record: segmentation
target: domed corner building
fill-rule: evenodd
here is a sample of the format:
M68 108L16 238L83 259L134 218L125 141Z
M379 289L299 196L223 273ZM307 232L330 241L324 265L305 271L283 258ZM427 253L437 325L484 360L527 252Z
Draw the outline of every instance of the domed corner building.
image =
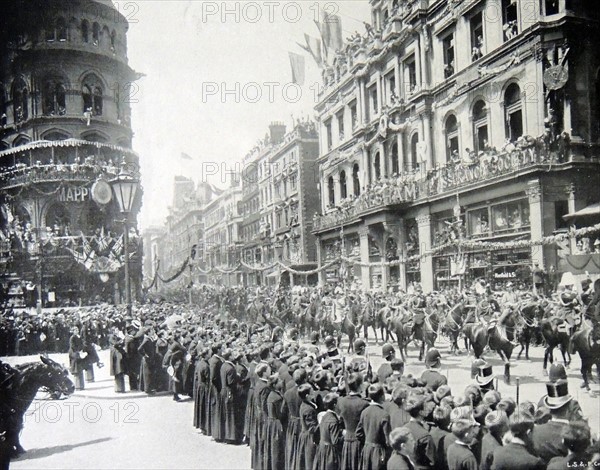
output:
M0 303L4 305L35 305L39 299L45 307L120 301L125 294L123 237L124 219L110 184L124 167L138 177L139 157L132 149L130 110L139 76L128 64L127 53L128 20L109 1L75 0L11 0L3 3L0 33L0 202ZM133 297L139 295L141 274L141 249L136 235L136 218L141 206L141 184L138 189L128 216L130 260L129 265Z

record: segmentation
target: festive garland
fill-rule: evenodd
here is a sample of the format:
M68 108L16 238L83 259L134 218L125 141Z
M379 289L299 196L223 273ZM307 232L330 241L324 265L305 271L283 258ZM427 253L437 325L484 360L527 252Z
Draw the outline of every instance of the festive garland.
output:
M169 283L173 281L179 277L185 270L187 267L189 263L189 256L183 263L182 265L176 273L172 276L166 279L162 278L158 272L157 270L157 272L158 278L164 283Z

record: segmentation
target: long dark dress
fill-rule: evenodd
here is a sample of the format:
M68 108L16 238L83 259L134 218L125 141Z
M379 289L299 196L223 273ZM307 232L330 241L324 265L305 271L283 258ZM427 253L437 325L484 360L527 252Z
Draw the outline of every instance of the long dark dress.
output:
M298 445L296 465L296 470L312 470L318 439L318 431L317 408L316 404L310 403L302 402L300 409L300 414L301 430Z
M249 386L246 404L246 408L244 424L244 433L249 444L252 439L252 434L254 433L255 423L254 391L257 379L258 379L254 371L256 367L256 362L251 362L248 369Z
M285 468L285 433L284 429L286 420L284 401L283 397L279 391L271 389L266 401L264 436L263 470L279 470Z
M245 420L247 407L248 398L250 383L249 373L248 368L243 364L239 363L235 365L238 379L237 388L237 398L235 402L236 424L236 442L241 443L244 438L244 434L246 426Z
M235 365L229 361L225 361L220 368L220 373L221 389L219 398L220 402L220 418L222 439L231 442L236 442L237 426L235 408L235 403L237 399L237 384L238 380Z
M207 420L206 399L208 391L209 373L209 365L205 358L199 358L196 364L195 370L194 389L194 426L206 434L207 428L206 426Z
M126 354L124 348L123 341L115 335L111 335L109 339L110 346L110 374L114 377L115 385L115 392L125 392L125 383L124 376L126 372Z
M75 379L75 385L78 390L83 390L85 385L83 373L86 367L86 358L81 358L84 346L82 339L79 335L73 334L69 340L69 350L68 352L70 364L70 370Z
M297 453L301 429L300 416L300 406L302 402L298 394L298 387L295 385L287 390L284 395L284 399L286 403L288 423L287 422L286 437L285 462L285 468L294 470L296 467Z
M146 335L145 335L138 349L142 357L140 377L140 382L139 386L141 391L151 392L156 391L156 371L157 365L156 342Z
M213 355L209 360L210 385L211 384L209 400L210 429L210 433L216 441L220 441L223 439L222 434L220 411L220 402L221 380L220 372L223 362L219 356Z
M314 461L313 470L338 470L340 467L342 446L343 446L342 430L343 426L342 421L333 411L329 410L323 416L319 425L319 445L317 449Z
M356 438L356 429L358 425L362 411L369 406L369 402L365 399L356 394L351 394L346 397L343 397L338 400L338 410L341 417L343 419L346 432L342 449L341 468L349 470L359 470L360 462L362 454L363 444Z
M254 391L254 398L253 402L254 408L254 428L251 435L250 445L252 452L252 467L256 470L261 470L264 463L265 423L266 418L264 411L266 408L266 401L270 392L266 381L262 379L257 379Z
M362 413L356 431L357 438L364 444L360 467L361 470L385 470L387 461L390 453L387 444L390 431L389 415L380 403L371 403Z

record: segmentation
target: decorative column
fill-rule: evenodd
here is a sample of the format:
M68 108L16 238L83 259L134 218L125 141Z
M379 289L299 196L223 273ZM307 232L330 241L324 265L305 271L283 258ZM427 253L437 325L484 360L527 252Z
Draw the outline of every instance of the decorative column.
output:
M417 217L416 220L418 225L419 241L420 246L419 253L423 257L420 262L421 278L421 284L424 292L432 292L434 287L433 268L433 260L431 254L424 256L431 247L432 234L431 223L431 215L427 214L422 215Z
M568 205L568 212L573 213L584 208L586 206L586 202L585 198L581 197L582 193L581 189L577 187L576 183L572 183L567 187ZM578 241L574 238L569 239L570 245L571 253L576 253L577 251L576 242Z
M542 198L543 194L540 181L538 179L529 181L526 191L529 201L530 216L531 236L532 241L540 240L543 236L543 213ZM544 266L543 246L535 245L531 247L531 253L532 263L538 262L541 268L545 267Z
M406 249L406 228L404 219L398 219L397 223L398 245L398 255L400 259L399 270L399 285L402 289L406 290L407 286L406 277L406 256L407 258Z
M321 268L323 264L322 255L322 251L321 240L318 236L315 242L316 246L316 250L317 264L318 268ZM323 287L325 283L325 277L324 270L323 272L322 270L318 272L318 283L319 287Z
M360 260L363 265L361 265L361 273L362 287L363 291L369 291L371 288L371 281L370 276L371 270L369 265L368 267L369 259L369 241L368 237L369 233L369 226L362 226L358 231L360 242Z
M435 167L435 163L433 160L433 143L431 129L431 113L428 111L426 111L421 114L421 119L423 131L422 135L423 137L423 141L426 145L426 166L425 170L432 169Z

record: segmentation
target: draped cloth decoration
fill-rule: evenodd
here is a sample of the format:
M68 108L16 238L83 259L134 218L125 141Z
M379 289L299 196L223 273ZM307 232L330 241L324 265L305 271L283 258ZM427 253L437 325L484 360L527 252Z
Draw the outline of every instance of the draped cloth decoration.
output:
M173 281L183 274L183 273L188 266L189 262L189 257L188 257L174 275L166 279L162 278L163 277L159 275L157 270L157 272L158 278L164 283L169 283Z

